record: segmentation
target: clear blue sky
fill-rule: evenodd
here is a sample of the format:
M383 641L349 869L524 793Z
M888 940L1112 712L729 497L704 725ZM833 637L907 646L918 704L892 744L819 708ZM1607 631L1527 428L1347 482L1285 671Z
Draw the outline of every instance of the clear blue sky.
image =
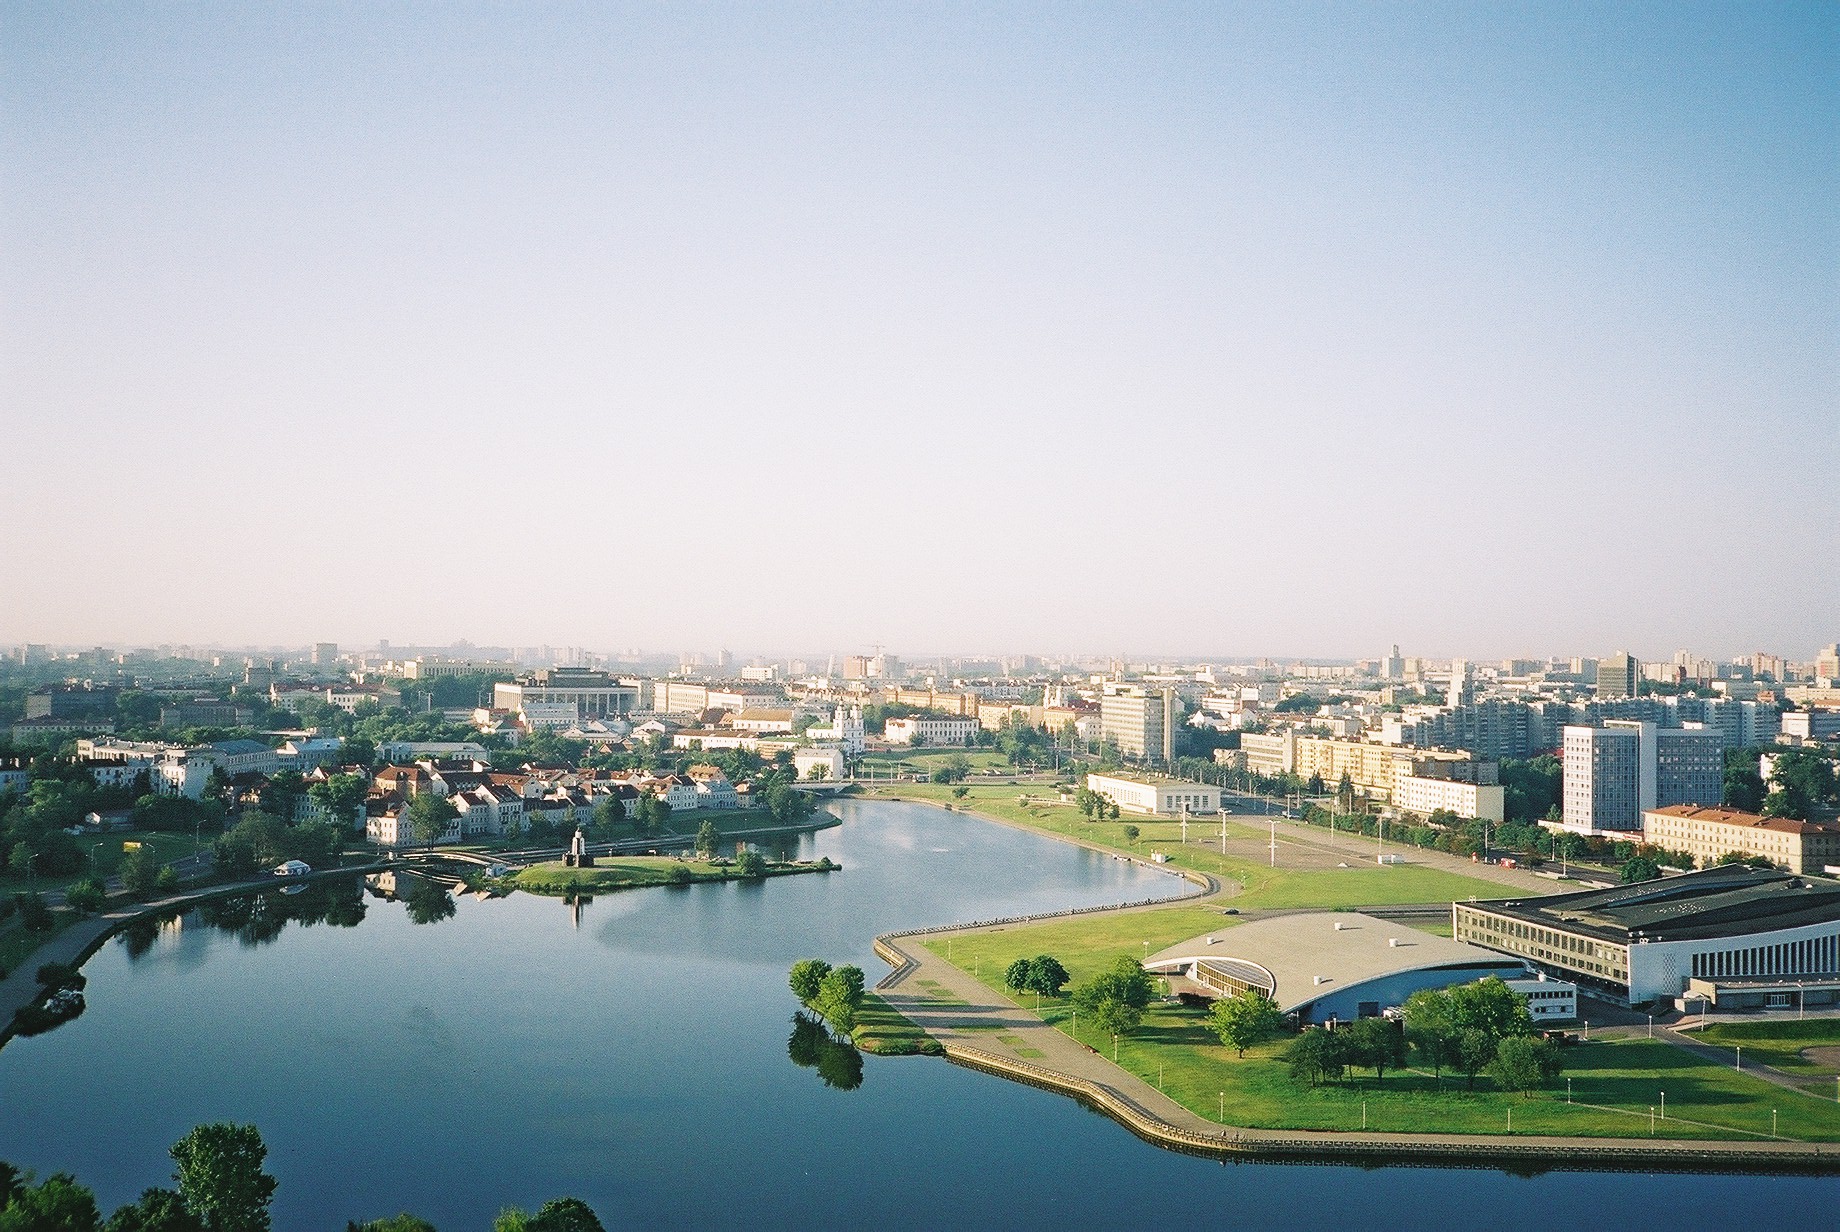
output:
M474 641L663 647L732 645L1370 655L1397 641L1411 653L1781 652L1800 656L1839 636L1840 5L466 5L140 6L12 3L0 23L0 417L6 448L0 636L17 640Z

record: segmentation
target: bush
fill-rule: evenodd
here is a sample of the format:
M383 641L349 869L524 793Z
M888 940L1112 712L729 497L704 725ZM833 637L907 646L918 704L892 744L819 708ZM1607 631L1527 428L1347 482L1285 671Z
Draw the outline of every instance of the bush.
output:
M74 883L65 890L65 903L82 915L92 915L102 910L106 902L106 891L102 883L94 877L88 877Z
M20 914L22 927L29 931L46 932L51 930L55 924L53 913L40 895L29 893L20 893L15 896L14 902Z
M686 864L679 863L673 865L667 873L667 880L670 885L681 886L690 884L695 878Z
M65 988L80 990L86 986L86 978L75 968L66 964L54 962L48 962L40 966L36 973L36 980L47 989L53 990Z

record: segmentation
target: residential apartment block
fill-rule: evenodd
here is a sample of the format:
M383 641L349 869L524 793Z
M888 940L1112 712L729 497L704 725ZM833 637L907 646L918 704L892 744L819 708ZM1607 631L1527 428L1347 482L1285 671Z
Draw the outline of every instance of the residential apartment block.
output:
M1702 867L1709 867L1728 854L1767 858L1780 867L1796 873L1821 874L1831 865L1840 865L1840 824L1772 818L1721 807L1689 805L1674 805L1643 811L1643 835L1645 842L1692 855Z

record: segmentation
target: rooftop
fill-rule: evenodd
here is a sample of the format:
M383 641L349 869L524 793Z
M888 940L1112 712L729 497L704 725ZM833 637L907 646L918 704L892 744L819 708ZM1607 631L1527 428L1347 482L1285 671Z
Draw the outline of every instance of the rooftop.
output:
M1782 871L1731 865L1628 885L1538 898L1477 902L1476 907L1548 927L1554 927L1612 942L1697 940L1840 921L1840 882Z
M1245 923L1185 941L1151 956L1144 965L1150 970L1173 971L1199 960L1248 982L1267 987L1278 1006L1287 1013L1329 994L1374 980L1427 968L1476 969L1476 978L1519 963L1484 949L1359 913L1321 912L1278 916Z
M1787 818L1768 817L1718 806L1674 805L1645 810L1644 813L1742 828L1761 829L1794 834L1825 833L1840 833L1840 822L1816 822Z

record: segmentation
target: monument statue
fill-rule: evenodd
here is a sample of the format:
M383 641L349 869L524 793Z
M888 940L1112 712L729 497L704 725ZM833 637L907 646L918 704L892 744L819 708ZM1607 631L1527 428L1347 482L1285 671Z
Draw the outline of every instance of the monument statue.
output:
M578 826L572 838L569 850L565 858L565 866L576 868L589 868L594 866L594 857L587 851L585 837L582 828Z

